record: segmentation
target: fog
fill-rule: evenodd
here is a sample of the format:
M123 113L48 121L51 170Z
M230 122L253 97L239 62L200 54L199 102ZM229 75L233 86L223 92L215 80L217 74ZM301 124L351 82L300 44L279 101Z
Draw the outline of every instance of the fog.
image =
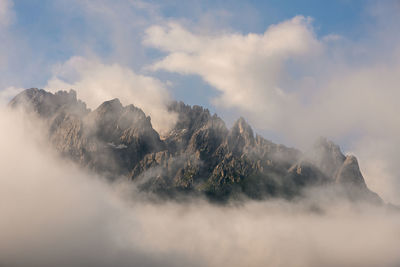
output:
M325 192L310 192L309 197L292 203L279 200L256 202L251 201L224 205L216 205L200 199L167 201L160 201L137 191L132 183L123 181L110 184L95 174L79 168L69 161L60 158L47 142L45 126L31 115L2 108L0 112L0 163L0 265L5 266L224 266L398 266L400 259L398 248L400 244L400 215L383 207L369 206L341 201Z

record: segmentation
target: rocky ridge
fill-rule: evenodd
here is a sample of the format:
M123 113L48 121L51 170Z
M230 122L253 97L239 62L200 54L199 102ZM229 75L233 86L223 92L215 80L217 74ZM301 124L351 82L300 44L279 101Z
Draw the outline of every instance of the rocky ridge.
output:
M168 108L179 116L174 128L162 137L153 129L150 118L140 109L132 105L123 106L118 99L106 101L93 111L87 108L85 103L77 99L75 91L60 91L54 94L41 89L32 88L24 91L11 100L9 107L22 107L37 114L47 122L49 129L49 139L60 153L81 165L112 179L127 177L136 182L141 189L171 196L178 193L203 194L212 199L223 201L232 198L244 196L254 199L281 197L289 199L301 195L304 189L309 187L331 185L343 188L351 199L362 199L377 203L381 202L379 196L369 190L360 171L357 160L353 155L345 156L337 145L323 138L319 139L310 153L306 155L296 149L273 143L254 133L251 127L243 118L239 118L229 130L222 119L199 106L190 106L180 102L172 102Z

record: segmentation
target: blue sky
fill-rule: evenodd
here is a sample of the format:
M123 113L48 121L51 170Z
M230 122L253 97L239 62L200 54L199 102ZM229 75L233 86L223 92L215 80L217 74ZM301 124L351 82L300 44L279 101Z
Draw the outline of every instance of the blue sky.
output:
M161 123L169 120L164 104L173 99L204 106L217 113L230 125L239 116L244 116L259 133L272 140L303 148L320 135L324 135L340 144L344 150L358 155L366 177L374 189L394 199L400 194L392 190L394 184L400 187L397 152L400 148L400 126L397 117L400 111L396 100L400 98L400 31L400 0L354 0L323 1L319 0L293 1L212 1L74 0L0 0L0 99L9 98L22 88L37 87L53 90L75 88L79 96L93 108L100 102L116 96L126 103L132 102L152 116L152 121L156 128L170 127ZM385 177L380 184L370 177Z

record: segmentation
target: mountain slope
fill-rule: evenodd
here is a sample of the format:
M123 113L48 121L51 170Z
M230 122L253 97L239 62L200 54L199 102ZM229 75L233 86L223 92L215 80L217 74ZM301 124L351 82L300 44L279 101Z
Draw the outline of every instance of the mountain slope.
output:
M292 198L301 195L303 189L313 186L331 185L343 188L350 198L356 200L360 199L380 203L381 199L367 188L355 157L343 155L338 146L323 138L317 141L312 151L306 155L298 150L273 143L254 133L249 124L242 118L238 119L230 130L221 119L200 106L188 106L181 102L170 103L169 111L178 114L178 120L174 128L162 137L153 129L150 117L146 116L142 110L132 105L123 106L118 99L106 101L93 111L89 110L83 102L78 100L74 91L60 91L54 94L38 89L33 88L25 90L9 102L11 107L21 107L34 112L47 122L49 129L49 139L61 154L111 179L123 176L135 181L142 190L149 190L161 194L172 195L182 192L193 194L204 194L215 200L225 200L245 195L250 198L257 199L272 197Z

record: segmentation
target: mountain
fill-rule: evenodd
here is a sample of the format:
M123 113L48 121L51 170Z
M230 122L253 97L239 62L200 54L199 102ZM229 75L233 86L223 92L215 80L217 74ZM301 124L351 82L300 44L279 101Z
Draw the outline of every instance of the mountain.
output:
M176 124L168 133L161 137L152 127L151 120L142 110L132 105L123 106L117 98L103 103L93 111L87 108L85 103L77 99L75 91L60 91L54 94L41 89L32 88L25 90L9 102L11 108L21 107L30 112L34 112L47 123L49 138L56 149L63 155L83 166L112 179L127 177L135 182L141 190L151 191L161 195L172 196L179 194L205 195L214 200L222 201L243 196L254 199L261 199L275 197L290 199L301 195L304 189L316 186L331 186L342 189L350 199L365 200L375 203L382 203L378 195L369 190L360 171L357 159L352 155L345 156L337 145L323 138L319 139L309 153L305 154L296 149L273 143L254 133L251 127L243 118L239 118L234 124L232 128L228 129L222 119L199 106L190 106L180 102L173 102L168 106L169 111L177 114L178 119Z

